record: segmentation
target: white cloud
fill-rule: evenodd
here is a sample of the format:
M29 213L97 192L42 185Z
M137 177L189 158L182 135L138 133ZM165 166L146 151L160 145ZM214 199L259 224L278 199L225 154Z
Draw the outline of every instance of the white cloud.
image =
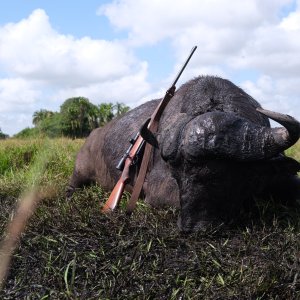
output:
M290 77L299 76L300 59L300 38L299 40L300 29L291 31L279 26L266 26L258 29L253 33L253 37L248 41L247 45L240 50L240 55L236 57L231 58L230 64L236 68L255 68L262 72L267 73L277 78L279 77L286 76Z
M56 98L61 99L66 99L70 97L83 96L88 97L91 101L95 103L99 103L100 98L105 102L121 102L125 103L131 107L133 107L140 104L140 100L149 90L149 85L146 81L147 71L147 65L148 64L144 63L139 71L130 75L122 77L115 80L93 83L84 86L73 88L68 88L60 89L56 95Z
M178 61L183 61L189 50L195 44L199 46L192 63L200 68L230 68L234 70L251 68L270 75L277 75L294 76L298 74L300 63L299 55L300 45L299 33L300 23L300 10L291 13L281 21L280 14L283 7L292 4L293 0L268 0L264 1L256 0L241 1L237 0L230 1L226 0L189 0L185 1L177 0L154 1L140 0L118 0L100 7L97 13L107 16L112 24L119 30L129 30L128 42L136 46L154 44L165 39L171 39Z
M29 124L27 120L31 120L32 116L32 114L27 112L28 113L0 113L0 128L4 134L12 133L16 133L29 126L31 122Z
M11 112L12 108L16 111L20 112L28 110L28 107L33 105L37 101L41 94L38 90L33 87L29 82L21 78L14 78L10 79L0 79L0 98L1 100L0 113Z
M246 81L242 82L240 86L247 92L256 99L260 102L263 107L268 109L284 113L291 115L299 119L300 106L299 105L300 83L300 78L292 80L284 79L275 80L268 76L263 75L255 81Z
M173 46L177 59L173 72L173 76L193 45L198 45L198 49L183 77L187 79L200 74L207 74L218 75L229 78L237 78L240 71L244 74L249 70L254 71L258 75L258 79L235 82L243 87L267 108L274 109L296 116L300 114L300 104L298 100L300 76L300 0L296 2L296 10L294 10L294 0L251 0L243 1L235 0L231 1L225 0L189 0L185 1L177 0L154 1L140 0L118 0L111 3L104 5L98 10L99 14L107 16L112 24L119 30L128 30L128 43L136 47L151 45L168 38ZM288 12L286 16L282 17L283 10Z
M43 108L51 108L58 107L66 98L78 95L89 97L90 96L98 102L107 100L114 102L119 98L124 102L131 101L132 104L148 91L149 87L146 81L147 73L147 63L137 60L128 47L117 41L96 40L88 37L77 39L73 36L60 34L53 29L45 10L37 9L27 18L15 23L10 23L0 28L0 64L3 74L0 78L0 112L17 115L22 113L23 127L31 125L31 117L34 111ZM8 125L1 119L0 126L4 132ZM135 93L131 90L134 83L137 87ZM24 123L24 115L28 117ZM10 134L17 131L9 131Z
M93 40L89 37L85 37L81 39L76 39L72 36L61 35L52 29L47 15L43 10L37 9L28 18L15 24L9 24L0 29L0 59L1 63L9 72L30 79L44 80L59 85L63 85L78 86L95 81L109 81L130 74L135 63L139 69L139 63L130 52L121 44L117 42L111 42L103 40Z
M284 18L280 24L280 27L288 31L300 30L300 11L290 13L287 17Z
M155 0L151 1L145 0L120 0L101 6L98 11L99 14L107 16L112 24L119 30L129 30L129 39L132 43L141 44L146 43L153 44L165 38L183 35L191 29L202 25L204 28L208 26L215 29L225 28L240 29L251 28L266 21L270 21L274 18L274 14L280 5L289 2L284 0L280 1L263 1L215 0L188 0L184 1L178 0Z

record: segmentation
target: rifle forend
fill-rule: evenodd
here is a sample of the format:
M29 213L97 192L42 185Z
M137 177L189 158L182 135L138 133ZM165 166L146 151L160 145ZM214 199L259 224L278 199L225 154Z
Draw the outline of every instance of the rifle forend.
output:
M134 138L133 138L129 141L131 145L129 147L120 160L116 167L116 169L120 170L121 172L124 168L125 162L128 157L130 152L132 148L139 136L139 131L135 136Z

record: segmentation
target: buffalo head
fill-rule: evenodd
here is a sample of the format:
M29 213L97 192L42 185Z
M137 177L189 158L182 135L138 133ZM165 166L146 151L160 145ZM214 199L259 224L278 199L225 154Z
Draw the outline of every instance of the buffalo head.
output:
M157 139L161 156L169 166L179 188L181 213L179 220L179 225L183 232L205 228L207 224L218 223L228 220L235 214L242 203L255 195L276 194L278 184L295 177L300 165L297 162L282 155L283 151L290 147L298 140L300 132L300 123L290 116L262 109L256 101L231 83L225 82L218 78L213 78L217 82L221 81L225 88L209 100L210 105L205 105L195 113L186 109L171 118L169 124L158 132ZM144 125L141 131L143 138L150 143L154 144L155 138ZM280 123L284 127L270 128L268 121L258 121L264 115ZM205 102L210 91L202 87L199 97ZM250 105L245 105L244 109L236 105L239 96L245 104L249 98ZM191 103L186 92L182 97L184 101ZM226 97L226 91L230 93L232 97ZM219 105L211 105L215 102Z

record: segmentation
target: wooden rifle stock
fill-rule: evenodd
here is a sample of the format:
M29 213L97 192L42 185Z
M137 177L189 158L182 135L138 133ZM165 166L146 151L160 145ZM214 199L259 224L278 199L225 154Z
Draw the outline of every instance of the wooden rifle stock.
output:
M109 212L115 209L119 202L121 198L125 188L126 182L121 177L118 181L110 195L109 199L106 202L102 208L101 212L105 213Z
M138 136L129 153L127 158L126 158L124 167L120 178L111 193L110 196L104 205L101 210L101 212L106 213L111 211L114 210L120 201L126 185L130 179L129 174L130 168L137 152L141 147L144 142L143 138L140 136Z
M119 170L125 158L124 167L120 178L111 193L110 196L102 208L101 212L105 213L109 212L115 209L119 202L121 198L124 191L125 187L129 180L129 171L131 166L135 160L137 154L141 149L145 142L145 141L141 136L137 134L133 140L132 144L123 157L119 163L117 167ZM159 120L166 106L174 95L176 88L176 84L178 80L185 68L197 47L195 45L192 49L190 54L185 62L183 66L180 70L171 86L167 91L165 95L158 105L148 121L148 129L153 132L157 131ZM137 182L134 188L132 197L131 197L129 205L128 212L132 211L142 188L142 185L146 174L148 163L150 158L151 150L150 145L147 145L145 151L146 157L144 157L142 163L139 175L137 179Z

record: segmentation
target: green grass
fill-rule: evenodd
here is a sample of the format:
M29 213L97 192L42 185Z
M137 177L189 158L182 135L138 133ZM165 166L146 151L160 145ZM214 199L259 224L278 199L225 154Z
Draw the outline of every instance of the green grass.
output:
M285 152L287 156L288 156L292 157L298 161L300 161L300 145L299 141L296 145L290 148Z
M83 140L74 140L62 138L53 140L49 139L21 140L20 139L0 141L0 195L18 196L24 190L37 185L39 186L52 185L59 189L65 186L73 169L75 156L80 147L83 143ZM45 170L39 174L38 169L42 168Z
M228 228L212 228L204 232L185 235L178 232L176 221L179 212L173 209L155 210L141 203L130 218L124 212L125 195L120 209L108 216L100 214L100 207L108 195L98 185L78 191L70 201L64 199L64 188L72 171L75 155L83 141L63 140L7 141L0 143L1 170L0 185L0 233L4 238L6 225L13 213L13 209L20 194L37 184L41 191L51 189L56 191L49 193L42 193L42 199L21 237L19 246L14 253L9 274L0 294L0 299L300 299L300 213L298 209L281 206L270 201L259 203L259 214L249 214L241 226ZM300 152L300 144L288 151L296 158Z

